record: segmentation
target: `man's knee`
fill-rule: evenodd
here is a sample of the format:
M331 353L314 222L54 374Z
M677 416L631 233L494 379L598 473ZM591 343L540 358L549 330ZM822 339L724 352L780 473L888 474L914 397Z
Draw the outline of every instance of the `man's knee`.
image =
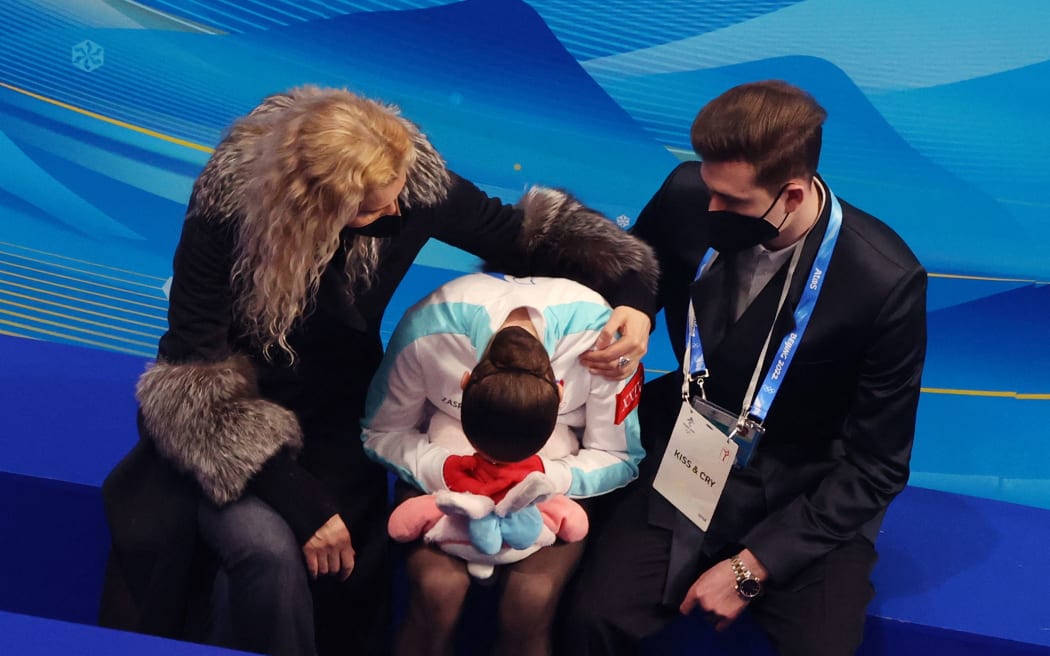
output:
M853 656L862 642L866 617L866 607L874 593L870 583L857 581L849 595L840 595L824 592L823 611L820 615L813 615L793 631L788 631L778 642L779 652L785 656ZM835 582L825 581L821 585L826 588L835 588Z
M869 578L876 556L871 544L858 540L837 548L800 573L784 587L771 589L768 599L764 599L754 608L757 619L783 655L849 656L855 653L862 641L868 605L874 596L874 589Z
M583 655L600 654L606 656L621 654L635 654L640 641L651 631L649 627L644 628L628 613L623 613L615 603L587 603L577 597L566 600L562 607L563 612L559 616L556 629L555 653L561 655Z
M782 656L853 656L861 644L863 633L864 622L862 617L858 622L854 622L848 626L824 627L798 627L798 631L786 638L775 642L778 653Z
M656 631L663 622L655 617L663 614L658 607L640 607L633 603L628 595L602 595L586 589L580 589L562 604L563 617L559 621L565 635L570 643L578 644L582 641L587 644L601 643L612 638L629 643L637 642L649 634Z

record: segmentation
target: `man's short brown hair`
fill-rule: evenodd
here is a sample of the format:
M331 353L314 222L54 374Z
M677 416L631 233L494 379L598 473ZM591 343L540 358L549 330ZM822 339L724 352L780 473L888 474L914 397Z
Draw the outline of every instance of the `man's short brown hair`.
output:
M695 151L704 161L719 162L743 161L755 167L757 184L772 191L792 178L810 178L816 173L821 149L823 123L827 112L804 90L779 80L768 80L739 85L730 89L712 100L700 110L692 125L691 140Z

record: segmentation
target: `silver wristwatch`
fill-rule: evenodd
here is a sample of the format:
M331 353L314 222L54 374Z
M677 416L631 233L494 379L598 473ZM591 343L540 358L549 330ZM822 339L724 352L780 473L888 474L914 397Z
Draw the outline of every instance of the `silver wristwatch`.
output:
M750 571L738 557L735 556L730 559L730 563L736 578L736 590L740 597L745 600L750 601L756 598L762 594L763 588L761 580Z

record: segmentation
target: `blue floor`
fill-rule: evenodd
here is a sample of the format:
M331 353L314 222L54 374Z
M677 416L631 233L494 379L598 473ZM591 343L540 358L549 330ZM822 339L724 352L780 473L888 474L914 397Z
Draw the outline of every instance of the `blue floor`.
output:
M116 631L17 613L0 612L0 653L21 656L198 656L235 656L246 652L241 652Z

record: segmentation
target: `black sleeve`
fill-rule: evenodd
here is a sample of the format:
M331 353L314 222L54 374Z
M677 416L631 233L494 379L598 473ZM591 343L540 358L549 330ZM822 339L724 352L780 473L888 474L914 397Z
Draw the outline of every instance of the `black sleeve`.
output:
M663 193L668 184L665 180L664 185L652 196L641 212L630 230L631 234L650 245L653 249L660 267L660 275L651 314L654 315L664 307L664 281L667 274L663 260L666 256L666 249L663 244L662 235L658 228L662 211Z
M174 257L168 308L168 332L161 338L159 355L166 361L176 363L191 361L214 362L230 356L229 336L232 313L232 298L230 275L233 259L234 238L229 227L218 221L199 216L191 216L186 219Z
M882 304L882 309L871 331L872 341L865 353L858 376L858 383L842 432L845 454L814 490L797 498L759 523L742 541L767 568L774 579L786 580L806 565L855 535L863 525L885 509L907 483L926 346L926 271L917 268L901 279Z
M708 194L700 178L700 162L690 161L681 164L673 170L643 209L631 230L631 234L648 244L654 251L659 272L655 297L654 312L663 310L670 343L679 363L684 354L684 338L690 286L695 276L696 267L707 247L708 231L704 216L708 203Z
M289 525L301 545L305 544L338 510L335 500L313 476L296 462L287 451L281 451L265 463L262 468L248 484L247 491L253 493L276 510Z
M523 212L497 198L489 197L469 181L450 172L452 180L447 199L434 209L434 236L442 241L479 257L497 270L506 271L520 270L527 266L527 256L517 244L522 225Z
M653 248L659 268L659 277L657 287L657 311L664 308L669 300L682 293L682 285L691 282L693 272L688 270L689 259L693 257L699 258L706 245L707 237L706 226L701 219L707 206L708 199L705 188L700 181L699 162L685 162L674 169L644 207L630 232Z

